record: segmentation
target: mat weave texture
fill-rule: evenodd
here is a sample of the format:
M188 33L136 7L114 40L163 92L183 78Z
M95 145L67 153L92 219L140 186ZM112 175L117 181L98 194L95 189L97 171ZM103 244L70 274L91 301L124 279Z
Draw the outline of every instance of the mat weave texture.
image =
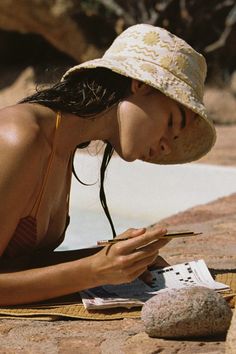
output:
M227 273L216 274L215 279L216 281L221 282L228 285L230 288L230 290L224 293L223 296L227 301L229 303L230 307L235 308L236 300L236 273L227 272Z
M26 319L52 321L68 318L92 320L114 320L126 318L140 318L142 309L138 308L127 309L123 308L117 308L102 310L97 310L89 311L85 309L78 294L73 294L68 296L62 297L45 302L35 304L15 306L0 307L0 319L6 318L11 319ZM231 290L221 295L225 298L232 308L235 307L236 299L236 273L229 273L231 272L223 273L214 274L215 280L226 284L230 286Z

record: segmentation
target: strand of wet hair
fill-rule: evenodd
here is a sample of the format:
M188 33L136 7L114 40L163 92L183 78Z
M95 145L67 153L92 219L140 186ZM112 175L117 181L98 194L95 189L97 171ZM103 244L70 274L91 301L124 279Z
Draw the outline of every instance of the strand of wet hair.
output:
M102 162L100 170L100 192L99 197L100 195L100 201L106 216L108 220L112 230L113 235L113 239L116 235L116 233L112 219L107 205L106 197L104 187L104 182L105 172L114 151L114 149L110 143L107 143L104 153Z

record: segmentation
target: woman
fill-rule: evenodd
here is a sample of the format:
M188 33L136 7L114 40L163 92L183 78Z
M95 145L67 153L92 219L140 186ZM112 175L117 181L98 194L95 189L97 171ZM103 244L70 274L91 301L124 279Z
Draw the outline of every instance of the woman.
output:
M93 140L103 140L106 145L101 171L101 200L115 236L114 228L108 212L103 186L104 172L114 149L125 161L143 160L152 163L167 164L182 163L195 160L207 153L215 142L215 131L213 125L207 118L205 108L202 103L203 87L206 71L205 59L182 40L161 28L141 24L130 27L119 36L101 59L96 59L74 67L67 72L59 83L48 89L30 96L15 106L5 108L0 111L0 167L0 194L1 198L0 213L1 234L0 247L2 270L0 277L0 305L8 305L33 302L64 295L95 286L128 282L147 272L148 266L155 262L159 249L167 242L157 239L167 231L157 227L147 229L130 229L118 236L131 239L93 252L72 252L67 256L52 252L62 241L69 221L68 206L74 153L76 149L85 147ZM151 245L146 245L153 240L157 240Z

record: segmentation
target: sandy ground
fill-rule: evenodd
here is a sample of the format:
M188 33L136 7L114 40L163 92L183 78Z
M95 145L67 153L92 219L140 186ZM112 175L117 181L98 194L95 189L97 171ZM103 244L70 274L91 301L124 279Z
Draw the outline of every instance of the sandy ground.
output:
M1 341L0 354L11 353L37 354L54 353L94 353L139 354L143 353L147 354L156 353L168 354L181 353L185 354L200 353L207 353L216 354L225 353L225 336L216 338L199 339L186 341L172 341L148 338L140 320L125 319L120 321L99 322L95 321L70 321L44 322L28 320L0 320L0 335ZM175 240L163 248L162 254L171 264L190 259L197 259L204 258L210 267L223 270L229 268L235 272L236 258L236 244L235 240L236 218L236 194L223 198L211 203L193 208L185 212L173 216L163 221L166 225L177 225L182 228L191 228L198 224L204 231L204 235L198 241L182 240ZM228 126L217 126L218 139L215 146L210 153L198 162L230 166L236 166L236 125ZM34 72L29 68L8 87L3 88L0 92L0 107L11 104L15 102L33 89L32 81Z
M217 134L217 138L216 143L212 150L205 156L197 162L212 164L228 166L236 166L236 125L217 125L216 128Z

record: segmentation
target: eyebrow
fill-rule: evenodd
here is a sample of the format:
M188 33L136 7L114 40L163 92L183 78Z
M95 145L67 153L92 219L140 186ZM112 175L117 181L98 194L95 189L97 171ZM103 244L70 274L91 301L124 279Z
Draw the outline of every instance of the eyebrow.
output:
M185 111L182 106L178 105L177 105L181 114L181 126L180 124L181 129L184 129L186 125L186 115Z

